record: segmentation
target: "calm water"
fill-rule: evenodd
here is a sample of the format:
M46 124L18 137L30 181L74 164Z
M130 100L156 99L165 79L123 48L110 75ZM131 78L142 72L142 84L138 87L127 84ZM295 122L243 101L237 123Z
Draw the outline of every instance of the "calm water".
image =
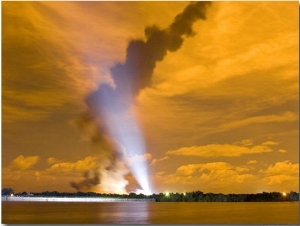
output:
M278 224L295 224L299 223L299 202L255 203L231 203L227 202L223 203L166 203L146 202L118 203L68 203L46 202L2 202L2 224L25 223L90 223L94 224L98 223L107 224L168 224L176 223L181 224Z

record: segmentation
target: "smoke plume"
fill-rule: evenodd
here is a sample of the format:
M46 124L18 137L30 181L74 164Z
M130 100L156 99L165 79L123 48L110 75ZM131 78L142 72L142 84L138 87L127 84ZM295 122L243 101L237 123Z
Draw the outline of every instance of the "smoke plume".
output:
M85 180L79 183L72 183L72 186L79 189L96 185L109 192L116 192L116 190L124 190L128 182L123 178L128 172L126 158L135 155L140 155L144 154L143 145L143 138L136 122L135 118L129 108L133 102L135 97L141 89L151 85L151 79L157 62L162 61L168 52L173 52L179 49L183 45L184 37L189 37L195 35L191 26L199 19L205 20L207 7L212 3L208 2L196 2L188 5L183 12L177 15L171 25L165 29L161 29L154 25L145 28L145 39L133 40L129 42L127 49L125 62L114 65L110 70L111 76L114 82L114 87L107 84L100 84L97 90L86 97L87 110L77 122L77 126L85 135L99 150L99 168L85 174ZM134 167L129 166L132 174L136 177ZM139 168L145 175L148 170ZM120 186L116 189L112 184ZM132 145L138 143L137 148Z

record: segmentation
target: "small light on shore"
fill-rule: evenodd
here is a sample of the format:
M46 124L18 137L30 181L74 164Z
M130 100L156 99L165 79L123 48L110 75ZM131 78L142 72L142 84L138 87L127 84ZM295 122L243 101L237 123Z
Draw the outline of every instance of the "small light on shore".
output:
M285 196L287 195L286 192L283 192L282 195Z
M9 196L13 197L15 195L12 194Z
M169 197L167 196L169 196L169 192L165 192L165 196Z

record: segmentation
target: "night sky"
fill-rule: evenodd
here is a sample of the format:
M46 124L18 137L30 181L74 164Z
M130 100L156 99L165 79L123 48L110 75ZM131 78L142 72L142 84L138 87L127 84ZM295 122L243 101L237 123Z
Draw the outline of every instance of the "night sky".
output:
M184 2L2 2L2 187L11 187L17 192L28 191L87 191L121 193L142 189L132 169L134 165L139 169L137 174L141 174L143 165L147 171L151 192L178 192L195 191L229 193L256 193L264 191L299 192L299 124L299 57L299 2L232 2L194 3Z

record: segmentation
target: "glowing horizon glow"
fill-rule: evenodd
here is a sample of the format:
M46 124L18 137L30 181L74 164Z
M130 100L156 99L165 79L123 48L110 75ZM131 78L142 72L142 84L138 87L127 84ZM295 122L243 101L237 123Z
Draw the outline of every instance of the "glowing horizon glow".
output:
M285 196L288 194L286 192L282 192L282 195Z

